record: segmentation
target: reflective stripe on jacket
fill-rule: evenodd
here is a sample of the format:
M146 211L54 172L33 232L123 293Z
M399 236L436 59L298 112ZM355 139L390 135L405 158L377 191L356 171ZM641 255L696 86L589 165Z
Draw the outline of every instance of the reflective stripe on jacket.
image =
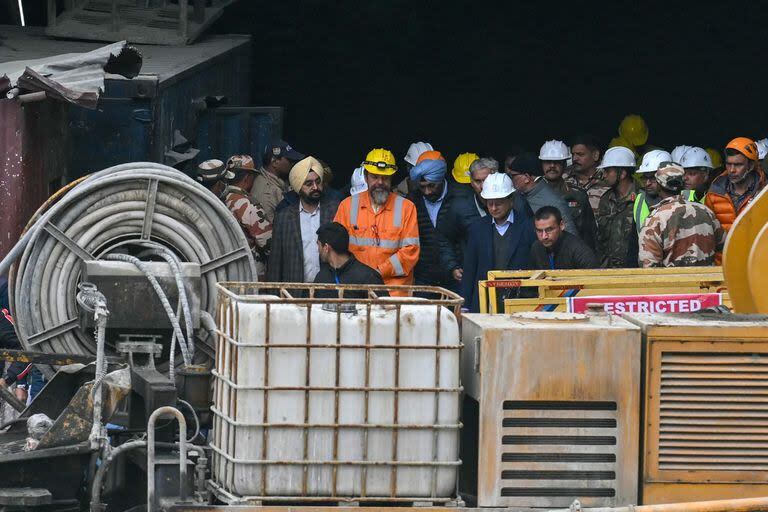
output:
M704 199L705 201L706 194L700 198L696 199L696 191L694 190L684 190L681 194L684 199L688 201L695 202L697 202L701 204L704 204Z
M410 201L392 192L378 214L372 209L369 192L363 192L345 199L340 205L334 220L345 226L349 234L349 250L359 261L375 269L380 273L385 284L390 285L413 285L413 270L419 258L420 247L416 206ZM404 293L392 292L391 295L405 295Z

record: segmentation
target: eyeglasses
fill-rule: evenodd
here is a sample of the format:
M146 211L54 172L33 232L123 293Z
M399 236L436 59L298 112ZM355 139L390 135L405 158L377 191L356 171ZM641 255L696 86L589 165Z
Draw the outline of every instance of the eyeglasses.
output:
M376 161L378 162L368 161L361 162L365 165L369 165L377 167L379 169L392 169L397 170L397 166L392 164L387 164L386 162Z

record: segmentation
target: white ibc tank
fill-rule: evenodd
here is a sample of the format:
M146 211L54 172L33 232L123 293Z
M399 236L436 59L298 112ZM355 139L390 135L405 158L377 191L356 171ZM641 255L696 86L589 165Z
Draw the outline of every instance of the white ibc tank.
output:
M243 302L222 307L219 317L220 329L229 336L220 336L217 354L213 441L215 482L229 492L241 496L282 497L342 497L449 498L455 496L458 465L459 383L459 335L456 317L448 308L434 305L387 304L355 305L355 313L324 310L321 305Z

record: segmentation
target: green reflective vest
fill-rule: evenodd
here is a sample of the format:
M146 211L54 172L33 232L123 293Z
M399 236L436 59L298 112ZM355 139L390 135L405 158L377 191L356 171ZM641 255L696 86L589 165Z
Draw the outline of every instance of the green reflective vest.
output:
M644 192L640 192L636 197L633 208L633 215L637 232L640 232L646 220L650 214L650 208L645 199L646 196ZM695 202L704 203L705 196L704 196L697 200L695 196L695 190L683 190L681 195L685 200Z
M685 200L693 202L700 202L698 203L704 204L704 199L705 201L706 194L699 199L696 199L695 194L696 196L695 190L686 190L681 193L681 194Z
M633 208L633 216L637 232L640 233L645 221L650 214L650 209L645 199L646 195L641 190L636 197Z

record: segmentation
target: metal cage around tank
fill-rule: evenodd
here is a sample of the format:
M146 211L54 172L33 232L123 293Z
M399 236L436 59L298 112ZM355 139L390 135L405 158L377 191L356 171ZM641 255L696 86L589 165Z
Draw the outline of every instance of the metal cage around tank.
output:
M417 502L447 503L457 501L458 460L459 400L463 389L459 382L460 341L458 337L458 318L462 298L443 288L390 286L316 285L285 283L219 283L218 330L213 414L214 422L212 486L225 501L242 503L266 501ZM303 359L303 382L299 385L279 385L270 381L270 366L279 350L293 350ZM306 333L298 325L294 332L296 340L288 342L275 341L274 311L285 304L298 306L301 315L306 315ZM301 431L302 457L276 460L268 458L270 436L288 430ZM435 376L431 385L410 386L403 382L401 371L405 360L424 350L435 366L424 371ZM285 466L301 468L301 483L288 496L268 492L267 474L271 469ZM426 460L406 460L398 455L398 441L413 432L429 433L432 456ZM270 421L270 402L285 397L286 392L302 393L303 410L298 414L303 421ZM244 304L263 306L265 322L262 343L246 339L240 329L242 315L246 314ZM416 423L403 421L403 396L429 397L433 405L430 421ZM356 350L364 353L364 385L349 385L341 380L343 355ZM263 382L247 384L238 381L238 368L245 360L239 360L246 349L257 349L262 366ZM315 385L311 380L313 357L319 351L332 351L333 385ZM404 342L401 326L408 316L418 315L428 322L434 307L434 330L417 334L425 342ZM404 492L397 472L406 472L415 468L432 472L430 486L411 495ZM383 310L394 317L394 343L386 344L372 337L373 313ZM323 393L333 394L333 421L319 422L311 420L310 402ZM236 466L257 468L251 475L261 479L255 486L263 492L244 496L233 489L237 487ZM363 395L363 421L344 422L340 417L341 403L355 393ZM320 431L332 433L331 457L312 458L309 437ZM383 354L392 355L391 385L377 385L372 379L372 368ZM343 317L360 315L363 343L346 343L342 331ZM392 396L391 422L376 421L372 414L373 395ZM263 402L252 406L262 408L258 421L243 421L241 396L253 391ZM355 431L362 439L361 458L344 458L341 437ZM370 455L369 437L374 439L375 433L389 433L391 452L387 458ZM260 433L260 458L243 458L238 456L248 432ZM312 336L312 316L329 313L335 316L335 330ZM330 492L319 492L311 481L323 467L331 474ZM354 493L340 488L341 472L348 476L353 467L359 477L359 486ZM411 297L381 298L380 293L402 288L433 297L429 299ZM369 488L369 473L381 475L382 468L389 476L389 488L384 492L375 485ZM444 483L447 474L453 480L448 494L438 482ZM455 405L448 421L442 404ZM334 297L317 297L320 290L333 293ZM366 298L347 298L350 292ZM448 334L455 331L454 341Z

